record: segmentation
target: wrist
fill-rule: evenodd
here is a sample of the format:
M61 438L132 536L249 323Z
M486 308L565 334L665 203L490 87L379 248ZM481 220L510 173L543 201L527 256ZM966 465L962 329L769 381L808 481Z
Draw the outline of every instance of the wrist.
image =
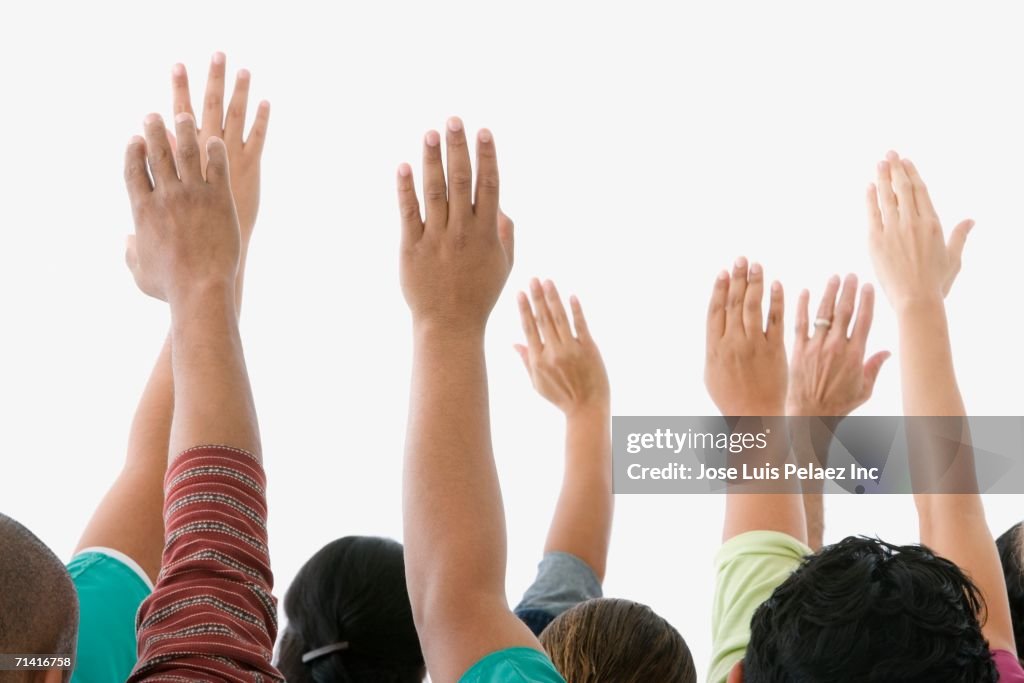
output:
M944 315L945 311L944 297L940 291L930 294L920 294L902 297L893 301L893 307L897 315L897 319L901 321L905 318L921 315Z
M212 279L193 283L186 287L174 292L167 297L172 313L172 318L187 317L192 317L197 313L208 311L214 312L226 307L235 312L235 283L229 279Z
M565 407L563 410L567 423L576 424L601 424L609 422L611 417L610 405L608 399L602 399Z
M484 338L486 330L486 319L478 322L437 317L432 318L414 317L413 324L414 340L440 340L455 343L466 341L480 340Z

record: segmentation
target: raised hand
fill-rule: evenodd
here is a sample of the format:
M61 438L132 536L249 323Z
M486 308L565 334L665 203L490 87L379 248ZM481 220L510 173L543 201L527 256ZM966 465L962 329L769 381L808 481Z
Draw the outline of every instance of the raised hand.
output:
M205 177L200 162L201 149L193 117L184 112L176 117L177 143L174 153L160 115L152 114L145 119L145 139L135 136L127 148L124 173L136 229L127 256L128 265L140 289L148 295L174 303L194 292L215 288L233 295L239 260L240 240L238 221L231 192L227 149L221 138L209 137L205 146L208 159Z
M533 306L525 293L520 293L518 299L520 313L527 344L515 346L537 391L569 416L593 409L607 411L610 398L608 377L599 351L588 329L580 303L575 296L570 299L573 322L571 326L555 284L549 280L542 284L534 278L529 285Z
M705 383L711 397L724 416L784 416L787 383L787 365L782 328L784 303L782 285L776 281L771 286L767 328L763 316L764 276L762 267L756 263L749 267L745 258L739 258L730 274L724 270L718 277L714 286L708 313Z
M961 258L968 234L975 224L972 220L964 220L954 228L947 243L938 216L922 179L913 163L891 151L878 165L877 183L868 187L867 202L869 218L869 245L876 272L889 299L897 311L916 302L940 300L948 294L961 268Z
M840 295L840 277L834 276L828 282L816 315L813 332L809 332L809 293L806 289L800 295L796 315L796 340L790 365L786 415L841 417L847 415L869 399L882 364L891 356L888 352L878 352L865 362L866 346L874 312L874 291L871 285L864 285L852 331L850 325L854 318L858 283L856 275L847 276Z
M494 142L491 132L483 128L477 135L477 174L475 192L469 150L462 121L452 117L447 124L446 138L448 167L446 176L441 154L439 133L430 130L424 138L423 159L425 221L422 217L410 166L403 164L398 169L399 204L402 223L401 284L416 326L435 326L455 335L483 331L490 313L507 279L513 263L513 224L499 209L499 176Z
M212 56L203 103L201 125L198 132L202 169L207 167L206 144L211 137L221 138L226 143L230 167L231 183L240 225L243 247L247 246L256 221L260 196L260 164L269 121L270 105L266 100L259 102L254 121L247 137L243 138L251 79L250 71L244 69L238 70L232 95L225 111L226 58L220 51ZM183 112L194 116L187 73L183 64L176 64L172 72L173 111L175 116Z

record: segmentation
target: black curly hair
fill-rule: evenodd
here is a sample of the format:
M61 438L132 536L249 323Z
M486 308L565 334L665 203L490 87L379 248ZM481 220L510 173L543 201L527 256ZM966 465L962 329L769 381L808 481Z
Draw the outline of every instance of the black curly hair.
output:
M745 683L889 683L986 683L998 680L994 664L981 628L985 607L980 591L956 565L921 545L899 546L864 537L849 537L805 558L801 566L756 610L751 623L751 637L744 661Z

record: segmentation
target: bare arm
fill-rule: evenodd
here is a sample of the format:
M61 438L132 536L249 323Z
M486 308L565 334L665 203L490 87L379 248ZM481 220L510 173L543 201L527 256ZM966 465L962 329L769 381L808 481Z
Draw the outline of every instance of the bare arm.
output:
M605 574L614 508L610 431L610 396L608 379L600 353L589 331L579 301L574 297L570 300L575 334L554 283L548 281L542 284L534 278L530 286L533 308L525 293L519 294L519 309L528 345L516 347L537 391L564 412L566 419L565 469L560 494L545 546L545 552L565 552L583 559L601 582Z
M782 329L784 304L782 286L776 282L771 287L767 327L763 318L764 274L759 263L749 267L746 259L740 258L730 274L724 271L717 278L713 291L708 314L705 380L709 393L724 416L768 418L764 423L756 425L742 420L738 426L745 430L776 429L776 434L785 433L784 417L787 380L787 366ZM730 485L727 495L723 540L754 530L779 531L806 543L807 535L802 496L798 483L790 490L772 493L758 492L756 485L745 484L737 486ZM780 467L791 457L788 438L769 439L769 448L758 455Z
M170 332L160 351L138 405L130 428L125 465L94 513L79 542L76 552L89 547L107 547L120 551L137 562L155 583L160 568L164 534L163 505L164 500L163 483L167 465L174 396L171 362L171 336ZM242 137L250 78L247 71L240 70L226 117L221 104L224 99L225 62L223 54L217 53L212 60L204 102L203 124L199 131L199 143L204 155L206 141L213 136L222 137L228 145L233 191L240 219L241 255L235 286L237 307L240 312L245 260L258 209L259 189L259 166L269 113L268 104L261 103L247 143ZM175 113L192 111L187 75L184 66L178 64L172 72L172 87ZM133 235L129 240L129 260L136 259Z
M871 188L868 195L870 246L877 273L898 316L904 412L909 417L956 417L967 415L955 376L944 300L959 270L961 253L972 222L964 221L955 228L948 244L944 240L941 225L925 186L913 164L891 152L879 166L877 186ZM1006 586L996 546L987 523L980 495L976 493L938 494L919 491L915 493L922 542L961 567L978 586L987 605L987 616L982 631L993 649L1015 650ZM973 477L973 453L968 445L957 454L958 466ZM926 454L912 446L911 457L920 461ZM917 463L927 470L927 460Z
M424 147L424 188L426 219L422 220L409 166L399 167L398 187L403 229L401 269L403 291L412 313L414 333L414 363L404 471L404 527L408 589L430 677L439 683L454 682L485 654L517 645L540 649L539 643L509 609L505 594L506 537L502 504L490 437L484 339L487 318L506 281L512 262L512 225L498 209L498 168L492 136L481 130L477 140L477 195L473 201L470 157L462 122L451 118L447 129L448 179L446 184L438 133L428 132Z
M860 305L856 311L857 277L849 274L840 293L839 277L830 278L817 312L813 330L809 329L809 292L804 289L799 299L796 317L796 341L791 361L786 410L794 452L800 464L826 467L828 450L832 440L832 431L843 418L870 398L881 366L890 354L886 352L878 352L865 362L867 340L873 318L874 289L866 284L861 292ZM816 551L822 547L824 530L823 480L808 479L802 482L809 546Z

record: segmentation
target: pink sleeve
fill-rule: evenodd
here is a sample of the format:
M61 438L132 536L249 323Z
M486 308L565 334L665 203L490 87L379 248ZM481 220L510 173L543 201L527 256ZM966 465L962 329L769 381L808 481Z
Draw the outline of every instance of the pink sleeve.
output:
M999 675L998 679L999 683L1024 683L1024 671L1020 662L1015 655L1005 650L994 650L992 654Z

